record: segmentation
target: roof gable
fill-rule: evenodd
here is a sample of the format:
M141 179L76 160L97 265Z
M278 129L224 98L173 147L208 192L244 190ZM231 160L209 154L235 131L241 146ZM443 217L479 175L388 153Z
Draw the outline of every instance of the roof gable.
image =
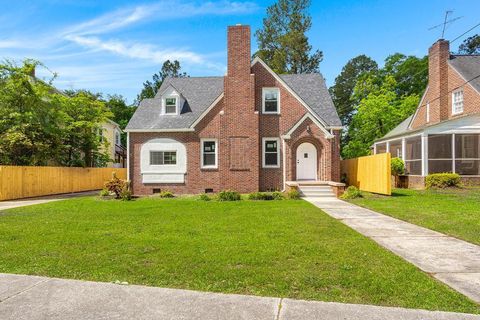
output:
M450 66L456 71L480 94L480 55L452 55L449 61Z
M318 73L306 74L291 74L277 75L260 57L255 57L251 65L260 64L279 82L325 127L341 128L342 124L339 118L328 90L322 76Z

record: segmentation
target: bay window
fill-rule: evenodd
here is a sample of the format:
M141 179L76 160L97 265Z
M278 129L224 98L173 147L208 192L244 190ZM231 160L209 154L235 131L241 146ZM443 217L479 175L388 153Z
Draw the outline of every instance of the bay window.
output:
M150 165L176 165L176 161L177 157L176 155L176 151L150 151Z

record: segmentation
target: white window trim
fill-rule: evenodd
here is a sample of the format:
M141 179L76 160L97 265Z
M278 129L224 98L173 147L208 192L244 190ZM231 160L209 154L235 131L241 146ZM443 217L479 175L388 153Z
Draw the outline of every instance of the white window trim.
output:
M218 139L214 138L202 138L200 141L200 145L201 151L200 153L201 157L200 162L201 160L201 168L204 169L217 169L218 167L218 152L219 154L218 147ZM204 165L204 148L203 146L204 142L215 142L215 165Z
M430 121L430 105L428 101L426 104L426 122L429 123Z
M464 93L462 88L455 90L452 93L452 115L456 115L461 114L464 112ZM456 111L455 108L455 94L457 93L461 93L462 99L462 107L461 111Z
M262 139L262 167L265 168L280 168L280 138L276 137L265 137L263 138ZM277 165L266 165L265 160L266 160L265 153L266 155L265 141L276 141L277 143Z
M165 115L178 115L179 113L179 105L178 107L179 101L179 97L175 95L167 95L162 98L162 114ZM175 108L176 112L174 113L166 113L166 99L175 99Z
M175 150L150 150L149 153L149 165L153 167L157 167L172 166L176 166L177 164L178 159L177 158L177 151ZM152 164L151 162L152 158L151 157L153 152L163 152L161 153L170 152L174 152L175 154L176 159L176 163L174 164ZM164 161L165 161L164 157L163 160Z
M262 113L265 114L280 114L280 104L281 106L280 99L280 89L277 87L266 87L262 88ZM271 91L274 90L277 92L277 111L275 112L271 112L265 111L265 96L267 91Z

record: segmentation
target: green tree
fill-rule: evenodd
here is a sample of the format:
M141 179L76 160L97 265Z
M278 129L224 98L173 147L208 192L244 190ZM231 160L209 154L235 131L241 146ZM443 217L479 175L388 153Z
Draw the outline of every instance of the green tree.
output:
M107 107L113 115L112 120L118 124L123 131L136 110L136 106L129 106L121 95L109 95L105 102ZM125 131L122 135L122 145L126 146L126 134Z
M181 66L179 61L175 60L172 62L168 60L164 62L160 71L152 76L152 81L148 80L143 83L143 88L141 92L137 95L136 102L137 105L141 100L149 98L153 98L162 84L164 80L168 77L188 77L187 73L181 71Z
M319 65L323 58L323 53L317 50L312 53L312 47L309 43L308 38L306 34L312 25L311 18L307 11L310 5L310 0L278 0L278 2L267 8L267 17L263 19L263 28L259 30L255 33L259 49L255 54L263 60L277 73L291 73L295 74L306 73L310 73L318 71Z
M349 141L342 150L342 156L345 158L351 158L361 156L368 155L370 147L375 139L383 136L391 130L407 117L413 113L417 106L419 101L419 97L416 93L408 96L399 96L397 92L398 83L392 75L387 75L379 85L375 76L370 75L365 77L356 85L354 95L361 97L351 124L348 128Z
M60 130L57 124L60 115L57 106L51 103L51 98L52 87L47 83L34 78L34 71L37 66L41 65L39 61L26 60L21 67L7 61L0 65L0 163L12 165L45 165L59 153Z
M480 54L480 35L476 33L476 35L470 37L464 40L460 46L459 45L459 50L458 50L460 54Z
M79 91L71 96L55 93L54 98L55 103L61 106L62 116L62 121L58 124L62 130L62 151L56 162L63 166L103 166L110 160L107 151L108 143L105 139L102 142L98 133L103 123L107 121L112 116L105 104L98 96L87 91Z
M422 95L428 82L428 57L426 56L420 58L413 56L407 56L400 53L396 53L386 58L384 67L381 69L380 76L382 78L388 75L390 75L394 77L397 83L395 90L398 96L407 96L413 94Z
M329 90L338 114L343 124L348 127L352 118L355 106L355 102L353 99L353 94L355 86L360 77L361 76L366 73L379 70L376 62L366 55L360 55L348 61L342 69L341 73L335 79L335 83Z

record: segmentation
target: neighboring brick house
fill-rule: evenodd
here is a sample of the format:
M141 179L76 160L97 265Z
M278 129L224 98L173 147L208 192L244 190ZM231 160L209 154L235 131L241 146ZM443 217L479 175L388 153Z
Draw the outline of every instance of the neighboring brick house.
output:
M406 171L409 176L409 185L413 187L422 187L424 183L424 177L431 173L454 172L460 174L464 182L470 184L480 184L480 55L454 55L450 53L449 42L445 40L438 40L429 50L429 83L415 113L386 135L375 142L374 147L375 153L391 152L393 157L402 157L406 164Z
M166 78L154 99L144 99L126 128L128 135L128 171L134 193L140 195L150 194L167 189L177 193L192 193L215 192L228 189L245 192L285 189L287 181L303 180L324 181L339 181L339 148L341 124L322 76L318 74L286 75L276 75L259 57L251 61L250 30L248 26L237 25L228 28L228 55L227 72L224 77L202 77Z

